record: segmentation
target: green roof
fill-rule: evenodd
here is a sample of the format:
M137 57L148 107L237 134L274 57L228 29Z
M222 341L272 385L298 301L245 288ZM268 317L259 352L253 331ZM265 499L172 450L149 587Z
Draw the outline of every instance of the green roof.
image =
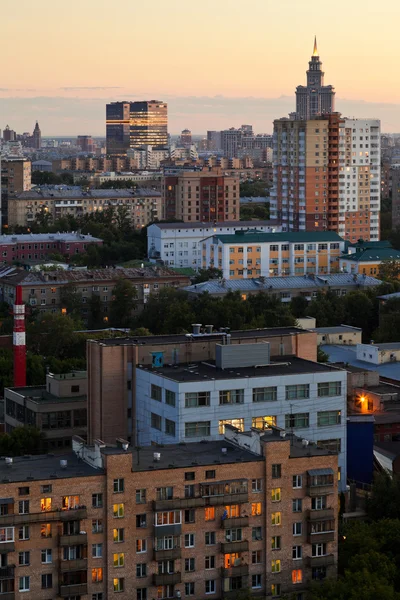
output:
M377 247L375 248L367 248L363 250L350 254L344 254L339 258L343 259L356 262L372 262L390 260L400 260L400 251L389 247Z
M298 243L338 242L344 242L344 239L339 236L336 232L325 231L321 232L285 232L269 233L259 232L256 230L249 230L245 231L238 231L233 235L221 235L213 236L215 240L218 240L225 244L255 243L258 242L283 243L287 242Z

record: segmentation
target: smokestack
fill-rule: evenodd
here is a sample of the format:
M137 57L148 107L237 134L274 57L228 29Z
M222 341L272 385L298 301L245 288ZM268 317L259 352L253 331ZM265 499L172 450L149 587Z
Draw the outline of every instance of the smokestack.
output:
M16 292L15 303L13 307L14 324L13 331L13 346L14 368L14 387L26 387L26 345L25 322L25 307L22 301L22 288L19 284L16 288Z

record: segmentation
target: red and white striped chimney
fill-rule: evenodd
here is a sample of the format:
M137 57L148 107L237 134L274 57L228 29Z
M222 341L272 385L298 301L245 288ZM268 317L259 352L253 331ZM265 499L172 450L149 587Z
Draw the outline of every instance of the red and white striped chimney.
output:
M13 307L14 324L13 329L13 346L14 368L14 387L26 387L26 344L25 321L25 306L22 300L22 288L19 284L16 288L16 292L15 303Z

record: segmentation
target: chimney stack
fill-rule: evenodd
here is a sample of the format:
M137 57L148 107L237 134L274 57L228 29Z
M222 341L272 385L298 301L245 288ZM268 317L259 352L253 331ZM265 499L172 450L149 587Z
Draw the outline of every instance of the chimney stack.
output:
M25 322L25 307L22 300L22 287L17 284L16 289L15 303L13 307L14 324L13 331L13 346L14 368L14 387L26 387L26 345Z

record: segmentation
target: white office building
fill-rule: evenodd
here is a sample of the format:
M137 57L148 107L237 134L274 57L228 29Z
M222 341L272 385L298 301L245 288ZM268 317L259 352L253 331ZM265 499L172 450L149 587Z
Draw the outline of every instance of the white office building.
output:
M176 267L190 267L197 270L202 267L202 240L213 235L231 235L238 231L245 231L256 228L258 232L270 233L282 231L280 225L273 221L228 221L221 223L158 223L150 225L147 230L147 246L148 258L153 261L163 261L165 265Z
M226 423L242 431L252 428L265 429L272 424L304 438L305 442L315 442L339 453L339 462L343 487L346 481L346 399L347 371L294 357L276 357L271 361L269 357L269 343L262 344L216 345L216 361L203 362L189 365L173 365L150 368L139 366L136 370L136 417L139 445L162 444L223 439Z

